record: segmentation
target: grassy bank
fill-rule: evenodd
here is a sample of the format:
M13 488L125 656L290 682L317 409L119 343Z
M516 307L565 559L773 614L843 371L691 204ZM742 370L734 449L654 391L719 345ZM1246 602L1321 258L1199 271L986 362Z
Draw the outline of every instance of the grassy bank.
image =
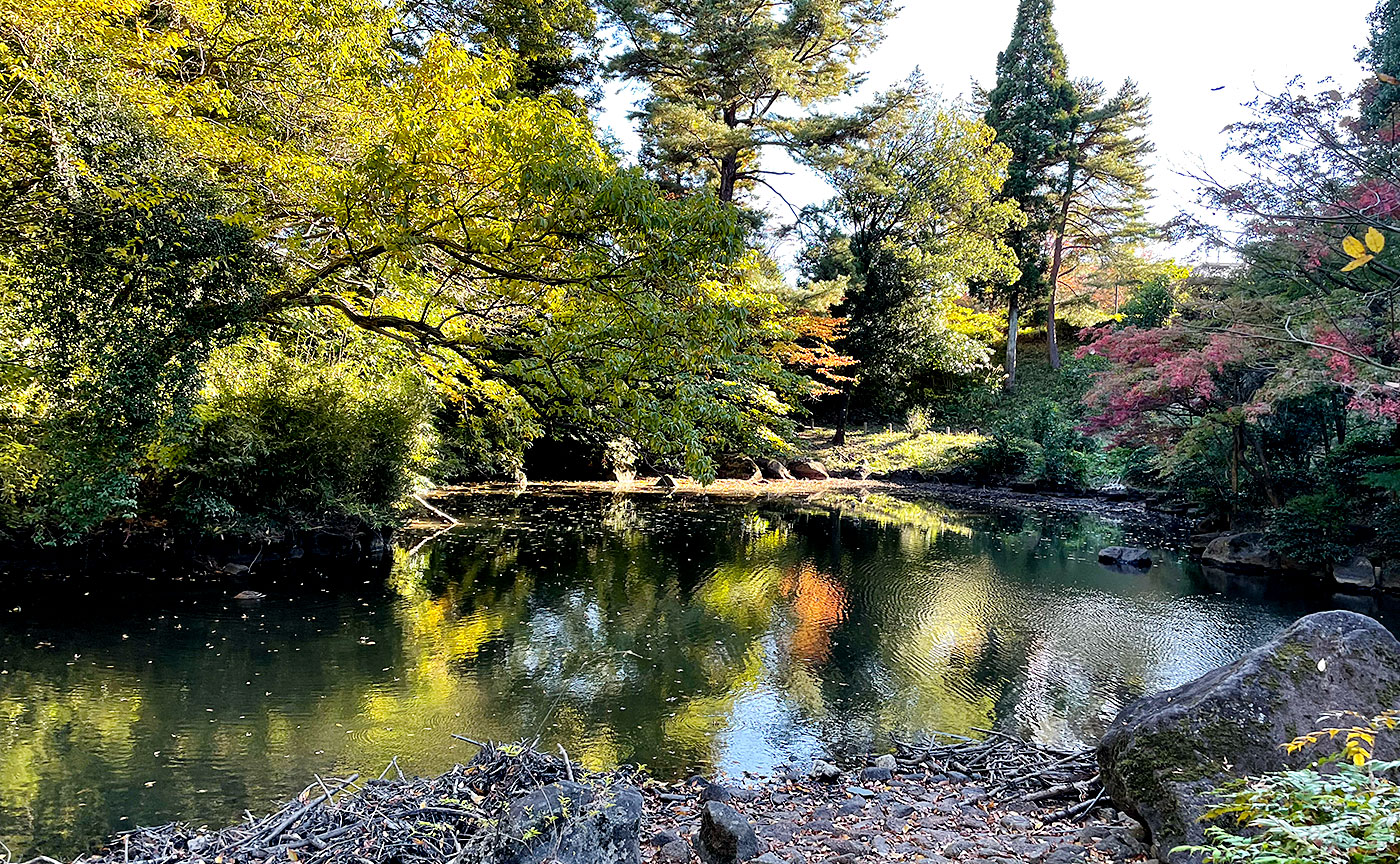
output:
M946 470L956 464L985 437L978 432L915 432L891 426L867 430L860 428L848 430L845 445L832 446L835 429L815 426L799 433L799 440L806 454L823 462L829 471L840 472L867 466L871 472L878 474L914 469L930 472Z

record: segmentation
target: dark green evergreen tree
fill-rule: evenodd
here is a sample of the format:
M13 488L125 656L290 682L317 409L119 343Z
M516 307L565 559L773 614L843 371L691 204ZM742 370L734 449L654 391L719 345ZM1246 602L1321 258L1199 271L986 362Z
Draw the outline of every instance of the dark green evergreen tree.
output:
M1018 204L1027 217L1024 226L1011 229L1006 239L1019 260L1020 278L1004 288L1009 311L1006 358L1007 388L1015 387L1017 335L1021 308L1046 294L1048 263L1045 245L1056 219L1052 192L1053 175L1067 145L1076 101L1075 90L1067 76L1067 63L1052 22L1053 0L1021 0L1009 45L998 57L996 86L987 96L987 122L997 133L998 141L1010 148L1012 155L1002 195Z
M1400 0L1382 0L1368 17L1371 32L1369 44L1360 51L1358 59L1375 73L1380 79L1364 109L1365 118L1374 127L1395 123L1394 110L1400 99L1400 85L1390 82L1400 82Z

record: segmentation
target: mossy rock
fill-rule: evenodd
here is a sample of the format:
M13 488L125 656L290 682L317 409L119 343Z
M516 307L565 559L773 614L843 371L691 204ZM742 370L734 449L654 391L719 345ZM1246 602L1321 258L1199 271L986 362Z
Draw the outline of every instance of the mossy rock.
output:
M1181 844L1201 844L1204 840L1202 816L1217 803L1213 790L1234 778L1305 765L1329 752L1320 745L1289 756L1281 745L1300 735L1331 724L1320 718L1329 712L1354 711L1369 717L1400 706L1395 685L1400 679L1400 643L1381 623L1360 614L1339 611L1315 614L1298 620L1274 640L1231 664L1180 687L1138 700L1121 711L1099 744L1098 759L1106 789L1116 802L1139 817L1151 831L1156 857L1177 864L1200 860L1170 851ZM1395 758L1381 743L1377 757Z

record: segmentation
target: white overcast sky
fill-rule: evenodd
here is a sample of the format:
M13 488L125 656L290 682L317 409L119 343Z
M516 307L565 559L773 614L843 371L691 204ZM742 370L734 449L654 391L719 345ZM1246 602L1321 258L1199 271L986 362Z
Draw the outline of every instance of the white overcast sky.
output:
M1150 134L1157 148L1153 178L1157 196L1152 215L1163 221L1192 201L1194 184L1177 173L1199 167L1222 171L1223 127L1246 115L1241 106L1260 90L1276 92L1295 75L1312 82L1330 77L1347 88L1362 78L1354 56L1368 36L1366 17L1377 0L1176 0L1164 3L1139 0L1058 0L1054 20L1073 77L1094 77L1112 88L1130 76L1152 97L1153 122ZM906 0L884 43L862 63L869 76L867 91L891 85L920 67L930 85L950 99L969 95L972 80L991 86L997 53L1008 43L1017 0ZM600 125L635 153L636 137L625 114L640 91L612 84L603 103ZM783 195L799 207L829 197L823 181L800 170L793 176L771 178ZM786 170L794 167L781 153L765 153L765 167ZM778 217L790 216L788 209L770 197L770 207Z

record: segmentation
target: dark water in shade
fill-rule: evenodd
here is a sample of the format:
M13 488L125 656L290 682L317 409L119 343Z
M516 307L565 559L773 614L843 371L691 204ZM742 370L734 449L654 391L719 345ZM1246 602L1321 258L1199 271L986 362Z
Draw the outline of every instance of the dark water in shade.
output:
M1183 683L1261 643L1300 614L1352 601L1326 596L1294 599L1224 596L1177 565L1173 552L1147 574L1114 572L1094 562L1098 547L1125 541L1160 547L1166 542L1089 516L995 515L874 499L835 515L816 507L697 500L534 494L460 499L448 506L469 524L382 563L265 570L236 584L163 572L61 578L14 574L0 578L0 835L18 861L37 851L71 857L116 829L177 819L220 825L287 799L319 774L378 773L393 756L408 773L440 772L473 751L448 733L505 740L536 737L592 765L634 760L670 777L717 768L760 771L830 749L863 748L891 734L999 727L1060 747L1093 740L1123 704L1142 694ZM256 604L230 600L243 587L269 594Z

